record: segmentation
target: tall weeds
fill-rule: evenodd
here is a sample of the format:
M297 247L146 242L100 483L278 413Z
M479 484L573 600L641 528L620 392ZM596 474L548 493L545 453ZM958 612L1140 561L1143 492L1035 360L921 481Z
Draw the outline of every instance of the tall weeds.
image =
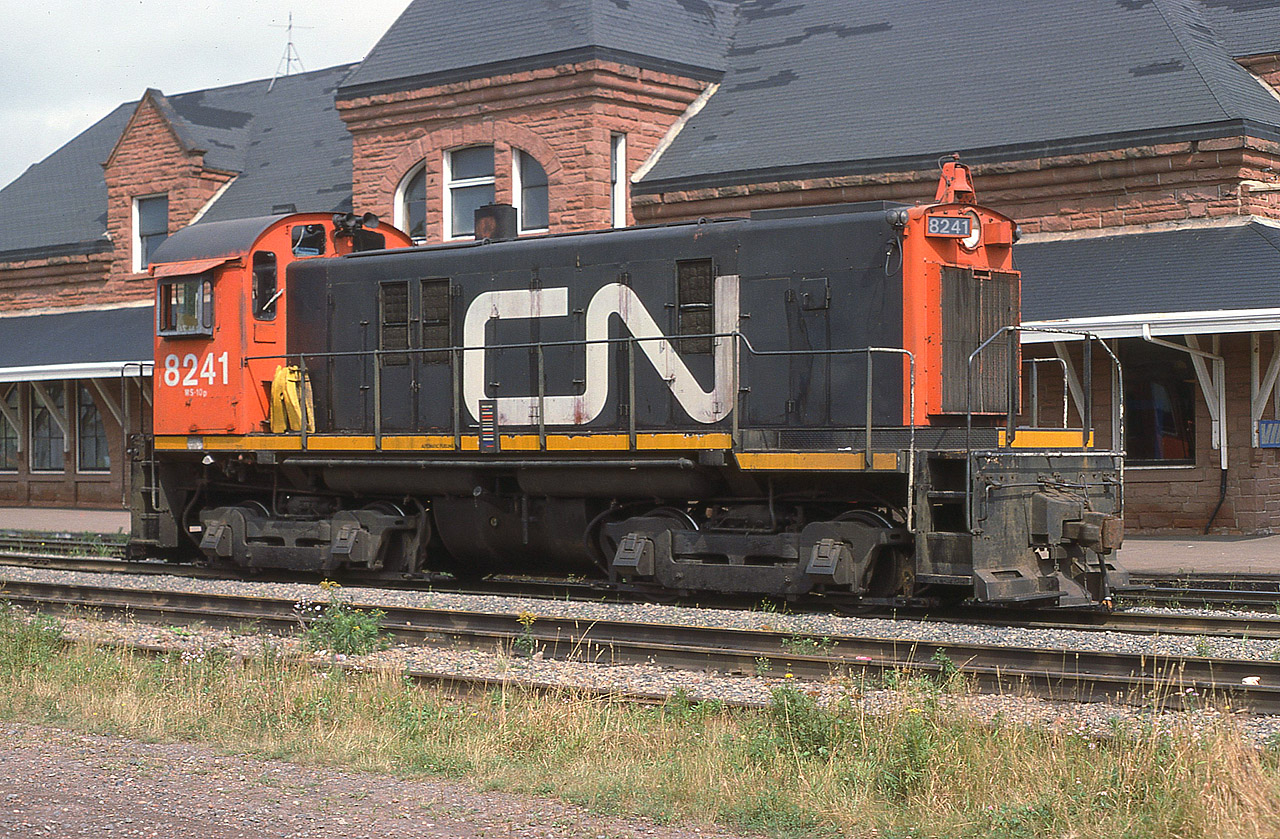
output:
M937 708L934 695L917 687L902 707L873 714L854 701L824 708L796 687L779 688L769 709L751 713L679 696L661 707L645 708L573 693L531 693L513 687L462 700L390 675L314 670L270 652L239 661L215 650L149 659L61 639L57 623L0 610L0 717L143 738L200 740L266 756L380 772L465 777L482 786L557 796L606 812L714 822L780 836L981 837L1259 837L1280 835L1280 776L1275 755L1252 747L1225 721L1206 730L1119 730L1104 740L1009 723L988 725Z

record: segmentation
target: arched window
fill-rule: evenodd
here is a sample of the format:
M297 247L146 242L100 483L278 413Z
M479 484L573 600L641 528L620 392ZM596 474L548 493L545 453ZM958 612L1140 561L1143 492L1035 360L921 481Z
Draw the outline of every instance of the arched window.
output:
M513 179L512 188L513 202L518 211L520 233L547 232L549 225L548 183L544 169L533 156L519 150L513 150Z
M444 213L446 228L446 239L474 235L474 211L483 205L493 203L495 195L494 160L494 148L490 145L469 147L447 151L444 156Z
M396 205L395 225L416 240L426 240L426 170L425 163L419 165L401 184Z

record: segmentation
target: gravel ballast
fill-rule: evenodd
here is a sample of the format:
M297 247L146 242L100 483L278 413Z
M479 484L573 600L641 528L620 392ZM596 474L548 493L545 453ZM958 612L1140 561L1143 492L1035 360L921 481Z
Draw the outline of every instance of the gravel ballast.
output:
M1168 635L1125 632L989 626L976 624L818 614L793 614L756 610L711 609L677 605L572 601L431 591L412 591L353 587L340 589L342 597L355 604L384 607L431 608L514 614L526 612L536 616L767 630L817 638L845 635L929 642L1179 656L1204 656L1263 661L1280 661L1280 640L1241 637ZM0 585L5 579L114 587L263 596L306 602L323 602L330 596L317 585L217 580L158 575L99 574L14 566L0 567Z

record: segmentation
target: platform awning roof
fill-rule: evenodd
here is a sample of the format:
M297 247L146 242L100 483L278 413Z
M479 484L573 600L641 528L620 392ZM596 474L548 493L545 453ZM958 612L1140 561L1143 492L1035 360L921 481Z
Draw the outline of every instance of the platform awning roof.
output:
M1049 330L1083 331L1100 338L1141 338L1144 334L1157 335L1188 335L1280 331L1280 308L1217 310L1198 312L1157 312L1126 315L1087 317L1037 321L1023 321L1022 343L1043 343L1059 340L1072 340L1071 336L1030 330L1041 328Z
M151 370L153 353L154 307L149 305L86 311L62 312L0 318L0 382L33 381L113 377L146 374Z
M1142 337L1145 327L1153 336L1274 331L1280 328L1280 226L1273 220L1241 217L1217 220L1199 220L1168 227L1028 236L1014 248L1015 265L1022 273L1022 325L1073 330L1086 330L1105 338ZM1026 331L1024 343L1054 341L1051 335Z

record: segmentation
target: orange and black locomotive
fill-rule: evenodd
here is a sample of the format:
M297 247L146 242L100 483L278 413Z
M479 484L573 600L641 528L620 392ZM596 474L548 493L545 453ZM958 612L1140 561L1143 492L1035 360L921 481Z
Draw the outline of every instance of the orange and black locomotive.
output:
M616 582L679 591L753 592L780 597L822 592L879 601L941 597L1054 605L1098 604L1127 579L1115 557L1122 535L1122 457L1094 447L1090 429L1020 429L1019 274L1013 269L1014 221L976 203L967 167L948 161L934 203L918 206L872 203L756 213L747 218L516 239L510 207L482 207L484 240L421 247L369 216L294 215L194 225L169 237L156 256L157 308L154 435L133 463L134 549L143 554L194 557L239 568L406 575L593 571Z

